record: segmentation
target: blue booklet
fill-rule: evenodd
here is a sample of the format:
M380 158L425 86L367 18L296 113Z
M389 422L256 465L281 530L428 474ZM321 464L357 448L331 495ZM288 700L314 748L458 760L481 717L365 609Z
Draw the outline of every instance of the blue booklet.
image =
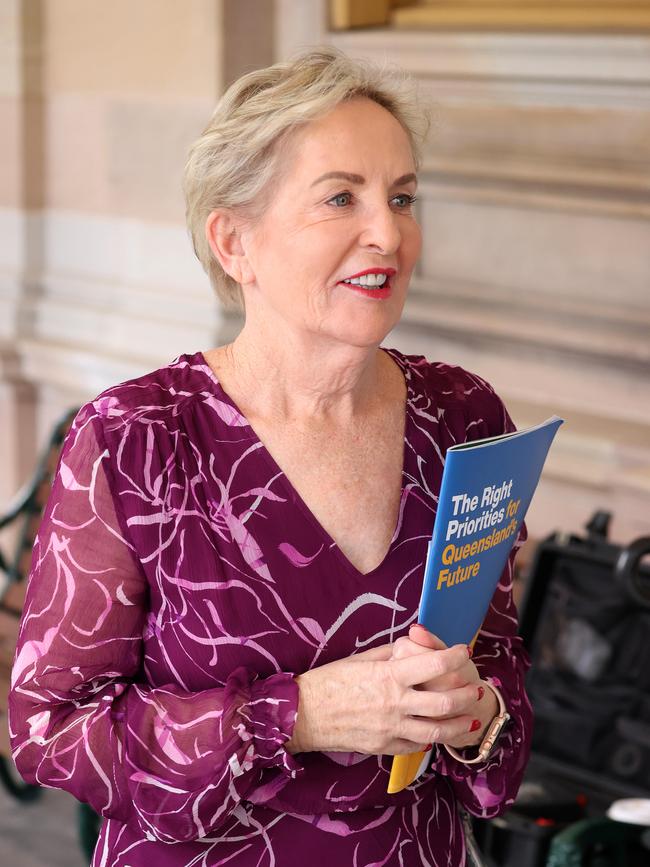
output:
M478 633L537 486L552 441L563 420L554 416L537 426L487 439L452 446L447 451L432 539L429 544L418 621L448 645L472 642ZM428 756L422 753L394 757L388 792L397 792L415 780L426 766Z
M447 450L433 534L429 546L419 612L419 622L450 646L457 643L470 642L479 630L538 483L552 441L563 419L552 417L540 425L494 438L456 445Z

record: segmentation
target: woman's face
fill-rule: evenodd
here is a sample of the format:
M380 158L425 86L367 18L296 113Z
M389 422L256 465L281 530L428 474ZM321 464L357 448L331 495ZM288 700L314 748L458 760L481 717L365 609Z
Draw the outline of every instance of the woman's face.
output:
M299 130L288 143L277 183L262 218L241 233L250 279L243 284L247 311L256 306L267 321L280 319L291 327L356 346L378 345L400 317L412 271L421 249L421 233L414 216L412 202L416 187L415 168L409 139L397 120L386 110L369 99L358 98L341 104L330 113Z

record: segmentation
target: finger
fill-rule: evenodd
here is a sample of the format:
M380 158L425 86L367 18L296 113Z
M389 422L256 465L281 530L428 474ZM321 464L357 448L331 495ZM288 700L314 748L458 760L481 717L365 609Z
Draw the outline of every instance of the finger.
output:
M353 660L378 661L383 661L391 659L394 645L386 644L379 647L373 648L353 655L349 658Z
M439 650L444 649L448 646L437 636L426 629L423 625L419 624L412 624L409 629L409 639L415 643L427 648Z
M418 624L412 624L409 630L408 636L402 636L394 642L392 658L398 659L418 654L432 649L434 650L445 649L446 645L432 633L428 632L425 628Z
M437 692L430 692L412 689L407 692L403 704L403 711L411 716L418 716L430 719L447 719L473 713L475 709L479 693L477 685L471 684L455 689Z
M430 720L414 717L407 717L403 722L400 734L402 739L424 743L445 743L456 748L467 746L475 742L476 738L475 722L470 715L463 715L449 719Z
M440 691L455 689L480 680L480 676L472 661L468 660L465 667L445 675L441 675L416 687L420 689ZM409 638L402 636L394 643L393 648L392 659L401 659L427 652L427 648L417 644Z
M406 755L418 752L427 752L431 745L429 744L420 744L404 739L394 739L387 744L386 748L382 750L382 755Z
M431 649L418 643L416 643L406 636L402 636L394 642L392 656L393 659L400 659L419 654L424 653Z
M418 687L422 689L441 691L458 688L469 683L477 683L481 680L479 672L471 659L466 662L465 666L447 674L438 677L426 682Z
M412 686L430 681L434 678L462 668L468 662L468 649L466 645L455 645L454 647L442 650L432 650L402 659L394 659L390 661L393 668L393 674L398 682L405 686Z
M421 684L416 688L432 691L436 691L441 692L449 690L457 689L471 683L478 685L480 681L480 675L473 665L469 665Z
M441 650L447 647L443 641L420 624L411 624L408 636L402 636L396 640L393 646L393 658L402 658L420 653L427 649Z

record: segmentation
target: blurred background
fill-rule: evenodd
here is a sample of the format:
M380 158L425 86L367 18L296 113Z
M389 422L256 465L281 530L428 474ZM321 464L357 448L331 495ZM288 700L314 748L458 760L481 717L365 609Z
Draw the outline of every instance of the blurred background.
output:
M418 210L424 236L423 254L403 319L386 344L466 367L492 382L519 427L539 422L555 412L565 419L527 519L532 544L554 530L579 531L597 508L612 511L611 538L619 544L650 532L650 2L609 0L406 2L399 0L13 0L0 2L0 514L29 477L57 417L110 385L168 363L179 354L217 346L235 335L240 321L219 308L186 234L180 180L186 150L205 125L216 101L230 82L248 70L280 60L307 46L332 43L352 55L399 65L416 77L435 117L420 178ZM0 794L0 854L11 854L14 865L85 863L75 849L72 806L63 805L60 821L50 812L51 834L63 834L60 853L43 829L49 855L28 854L30 812Z

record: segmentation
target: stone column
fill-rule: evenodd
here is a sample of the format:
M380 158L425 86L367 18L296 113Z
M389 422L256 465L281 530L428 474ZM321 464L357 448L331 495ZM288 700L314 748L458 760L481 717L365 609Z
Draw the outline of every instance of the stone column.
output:
M39 448L60 412L91 398L107 386L166 364L181 353L207 349L230 338L239 329L239 319L223 312L192 250L185 226L180 182L187 149L206 124L224 86L247 70L274 60L274 4L250 0L193 0L189 4L168 0L83 0L24 0L7 0L1 7L3 93L0 98L3 155L0 166L0 504L6 503L30 472Z
M34 279L40 257L40 212L43 188L43 107L41 92L41 60L40 47L42 20L40 3L8 0L0 8L0 30L3 34L0 50L0 127L4 131L0 141L0 457L0 504L4 505L13 497L28 474L33 460L35 444L36 386L25 377L21 368L18 344L19 334L28 326L30 301L37 291Z

